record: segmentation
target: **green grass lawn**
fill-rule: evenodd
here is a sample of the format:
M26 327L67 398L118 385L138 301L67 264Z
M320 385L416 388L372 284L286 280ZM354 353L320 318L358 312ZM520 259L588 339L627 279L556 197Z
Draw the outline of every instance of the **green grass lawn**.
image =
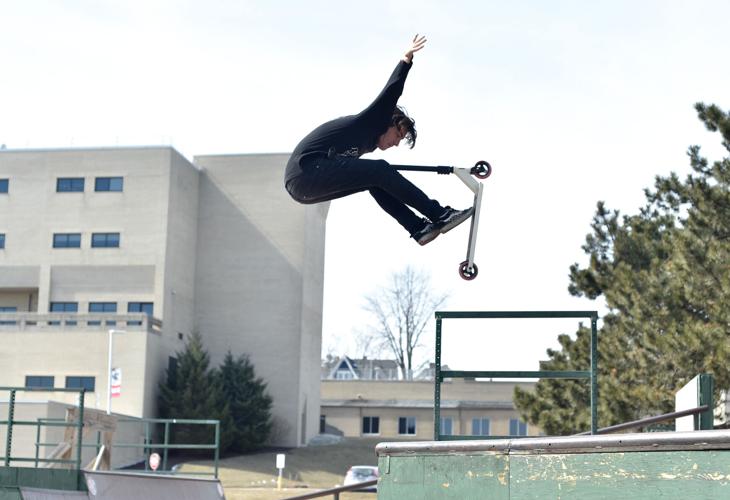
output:
M313 446L283 450L270 450L249 454L224 458L219 461L219 477L223 485L228 500L248 499L255 500L270 500L281 499L306 493L319 489L324 489L342 485L348 468L353 465L377 465L377 457L374 450L377 443L382 440L362 439L346 439L339 443L325 446ZM178 473L185 474L213 471L213 460L187 462L178 469ZM276 490L278 471L275 466L277 453L286 453L286 466L283 476L283 490ZM374 493L355 492L340 494L342 500L367 500L377 497Z

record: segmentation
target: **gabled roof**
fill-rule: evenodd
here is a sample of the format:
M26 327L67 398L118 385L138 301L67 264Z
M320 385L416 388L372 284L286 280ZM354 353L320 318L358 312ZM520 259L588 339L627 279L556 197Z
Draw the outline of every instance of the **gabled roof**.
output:
M354 359L344 355L338 358L333 362L327 363L329 369L325 369L326 379L335 379L338 372L346 371L351 373L353 379L398 379L399 367L395 360L387 359L370 359L368 358Z
M356 369L356 364L349 357L345 355L340 357L334 364L333 368L329 373L327 378L332 379L336 378L335 374L340 371L348 371L352 373L353 379L359 379L360 377Z

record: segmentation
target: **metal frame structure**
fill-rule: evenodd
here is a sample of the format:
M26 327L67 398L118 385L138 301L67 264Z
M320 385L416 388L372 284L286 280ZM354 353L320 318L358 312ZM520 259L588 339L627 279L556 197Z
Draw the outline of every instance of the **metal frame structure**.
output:
M213 450L214 456L214 471L210 473L206 472L197 472L185 473L189 475L198 475L202 476L211 475L218 479L218 473L220 457L220 420L182 419L168 419L132 418L119 418L116 422L121 423L144 424L144 443L112 443L111 448L125 448L142 449L145 456L145 472L153 474L168 474L172 473L168 468L169 449ZM170 444L170 424L189 425L210 425L215 426L215 442L208 444ZM48 422L64 422L64 419L44 418L39 418L36 432L35 455L35 467L37 468L40 462L48 462L49 460L40 458L40 449L46 447L56 447L58 443L40 441L40 430L43 425L49 425ZM162 460L160 470L152 471L149 466L149 460L153 450L162 450ZM152 437L154 433L149 425L164 425L163 443L154 443ZM82 448L95 448L97 454L101 448L101 431L97 431L96 444L82 444Z
M0 391L9 392L7 420L0 421L0 426L6 425L7 429L5 453L2 458L4 467L10 467L11 462L34 462L37 466L39 461L45 463L59 463L72 465L77 472L81 469L83 438L84 404L86 389L82 388L75 389L53 388L45 388L39 389L20 387L0 387ZM76 457L74 460L52 459L33 457L12 457L13 426L36 426L40 430L40 426L61 427L76 427L77 431L76 435L77 443ZM15 414L16 392L77 392L79 408L78 419L74 422L47 422L15 420ZM81 487L82 476L78 473L77 480L78 487Z
M220 455L220 420L186 419L120 418L118 422L144 423L145 429L145 443L121 443L113 444L111 448L143 448L146 456L145 465L145 472L157 474L167 474L174 473L168 470L168 451L172 449L185 450L213 450L214 456L214 473L200 472L189 474L191 475L211 475L217 479ZM215 426L214 437L214 443L208 444L170 444L170 424L183 425L211 425ZM154 449L162 449L163 453L160 471L150 471L149 460L151 453ZM152 433L150 429L150 424L157 425L164 425L163 437L164 441L160 443L152 443Z
M423 166L401 165L392 165L396 170L407 171L434 172L440 174L454 174L474 193L473 210L471 221L470 233L467 248L466 260L461 263L459 267L459 273L462 278L466 280L473 280L478 275L478 269L474 261L477 234L481 208L483 185L471 176L474 176L480 179L485 179L491 175L491 165L485 161L479 161L471 169L448 166Z
M436 320L434 416L434 440L455 440L484 439L490 437L484 436L460 436L444 435L440 434L441 411L441 385L444 379L449 378L543 378L590 379L591 403L591 434L596 434L598 430L597 406L598 396L597 373L597 329L598 313L594 311L524 311L490 312L452 312L440 311L435 313ZM556 318L585 318L591 320L590 366L588 370L568 371L465 371L441 370L442 320L447 319L554 319ZM501 436L492 436L496 438Z
M100 447L100 433L97 433L96 444L83 444L84 403L87 390L83 388L74 389L52 388L0 387L0 392L9 391L7 420L0 420L0 426L7 425L7 431L4 455L0 457L3 466L10 467L12 462L32 462L37 470L40 464L55 463L70 466L78 473L78 488L81 488L82 479L79 472L82 466L82 449L92 447L99 451ZM220 454L220 422L216 420L174 419L118 418L118 422L143 423L145 428L145 443L114 443L111 448L133 448L144 449L145 459L145 471L149 473L149 456L154 449L163 449L162 469L155 474L171 474L167 469L168 449L205 449L212 450L214 454L214 473L195 473L195 475L212 475L217 479ZM75 392L79 393L78 408L78 419L69 422L63 419L41 418L32 421L16 420L15 416L16 392L45 392L64 393ZM42 427L73 427L77 428L75 459L57 459L41 458L41 447L56 447L59 443L40 442L40 431ZM207 425L214 426L214 444L170 444L170 424L185 425ZM35 426L36 430L35 457L12 457L13 426ZM152 439L154 433L149 425L164 425L164 442L154 443Z

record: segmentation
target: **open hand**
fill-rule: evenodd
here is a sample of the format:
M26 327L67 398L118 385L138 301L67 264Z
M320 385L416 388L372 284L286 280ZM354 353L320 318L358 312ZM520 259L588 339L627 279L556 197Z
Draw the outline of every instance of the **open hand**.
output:
M402 60L410 64L413 58L413 54L423 48L427 40L425 36L420 36L416 34L412 41L411 45L405 53Z

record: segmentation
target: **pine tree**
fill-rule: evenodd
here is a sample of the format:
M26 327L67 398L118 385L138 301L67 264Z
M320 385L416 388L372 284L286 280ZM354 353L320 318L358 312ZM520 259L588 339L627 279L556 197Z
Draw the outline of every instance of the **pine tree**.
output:
M730 171L730 158L709 164L696 145L688 151L692 172L683 182L674 174L656 179L654 189L645 191L647 202L637 215L623 216L599 203L584 249L589 258L588 267L571 266L569 291L574 295L595 299L603 296L609 309L599 333L599 427L672 410L676 391L699 372L714 374L717 390L730 387L730 273ZM587 383L541 379L534 394L517 390L515 396L516 404L525 418L552 434L565 434L586 430L589 412L586 400ZM561 351L549 351L545 369L587 369L589 357L585 331L581 330L574 341L568 336L560 336ZM717 107L699 103L694 107L708 130L721 132L723 145L730 153L730 116Z
M241 452L251 451L261 447L270 434L272 425L270 412L273 399L267 394L265 382L260 378L256 378L253 365L247 355L242 355L235 359L229 350L218 372L219 384L224 398L229 406L234 428L231 446L231 450Z
M209 356L202 343L202 339L199 333L194 331L182 352L178 352L176 365L167 369L167 381L160 386L159 411L162 418L206 420L220 420L221 432L220 438L221 450L227 450L232 440L232 423L229 406L225 401L218 379L213 371L209 369ZM181 444L214 444L214 430L211 426L195 424L175 424L170 426L171 442Z

